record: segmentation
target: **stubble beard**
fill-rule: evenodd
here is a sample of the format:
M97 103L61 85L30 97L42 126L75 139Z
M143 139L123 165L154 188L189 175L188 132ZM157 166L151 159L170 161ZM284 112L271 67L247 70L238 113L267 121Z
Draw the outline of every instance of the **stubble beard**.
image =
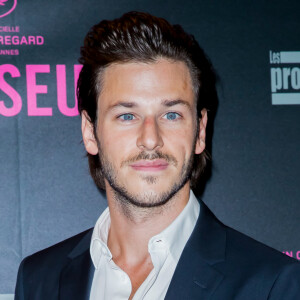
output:
M100 143L98 141L99 157L101 168L101 173L107 181L112 189L116 202L120 204L123 211L129 218L133 211L153 211L157 208L163 208L166 203L167 203L180 191L190 178L192 172L194 157L194 153L192 152L182 166L179 178L172 184L168 190L160 193L150 192L145 192L141 194L133 194L128 191L126 187L119 182L118 177L118 172L116 169L106 156L102 150ZM164 159L169 163L177 167L177 160L171 155L165 154L159 151L152 152L151 154L143 151L139 154L127 160L121 164L121 167L128 164L141 159ZM148 185L155 185L159 179L158 176L142 175L142 179L145 180ZM191 149L195 149L196 138Z

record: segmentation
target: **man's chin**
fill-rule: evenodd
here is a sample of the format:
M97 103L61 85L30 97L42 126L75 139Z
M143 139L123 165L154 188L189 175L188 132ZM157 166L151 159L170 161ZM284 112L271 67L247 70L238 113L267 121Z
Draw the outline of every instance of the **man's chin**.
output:
M131 197L126 198L128 204L130 204L133 206L143 208L151 208L158 207L162 206L167 203L170 198L171 197L166 197L166 195L165 194L161 194L148 192L146 193L144 192L143 194L139 194L131 195Z
M150 182L153 180L148 178L146 184L140 185L138 184L134 186L127 186L127 190L120 190L116 192L122 197L124 202L132 205L138 207L142 207L146 208L157 207L161 206L167 203L178 191L174 186L161 186L157 183Z
M174 186L170 184L166 184L164 181L162 184L161 179L153 176L148 176L144 178L143 177L142 181L134 181L129 185L123 185L127 187L126 191L127 190L130 194L135 195L147 195L151 195L159 197L159 195L164 195L170 193Z

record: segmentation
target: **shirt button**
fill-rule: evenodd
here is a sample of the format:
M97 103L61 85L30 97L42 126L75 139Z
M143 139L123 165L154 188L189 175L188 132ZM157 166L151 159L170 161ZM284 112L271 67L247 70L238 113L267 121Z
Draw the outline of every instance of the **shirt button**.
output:
M164 240L160 239L161 240L156 240L154 245L153 246L157 249L164 249L165 248L165 244Z

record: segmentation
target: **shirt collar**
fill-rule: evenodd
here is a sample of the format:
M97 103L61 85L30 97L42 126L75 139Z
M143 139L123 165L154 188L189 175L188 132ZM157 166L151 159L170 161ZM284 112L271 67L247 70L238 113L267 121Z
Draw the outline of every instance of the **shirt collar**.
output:
M104 255L108 257L110 259L112 259L112 255L107 245L108 236L111 220L110 221L109 207L107 207L100 216L97 221L94 228L91 241L90 248L90 252L93 263L96 269L98 269L101 257Z
M177 263L185 246L194 228L198 218L200 211L200 205L193 192L190 190L189 200L187 204L182 211L172 223L159 234L152 237L149 241L148 248L156 248L151 245L158 245L159 249L161 249L163 243L173 258Z
M200 205L193 192L190 189L189 201L182 211L172 223L160 233L154 236L149 240L148 249L155 269L160 268L169 252L177 263L184 248L194 228L200 212ZM93 263L97 270L102 256L106 256L110 260L112 259L112 255L107 245L108 234L110 226L110 219L109 208L107 207L100 216L95 225L92 236L90 248L90 252Z

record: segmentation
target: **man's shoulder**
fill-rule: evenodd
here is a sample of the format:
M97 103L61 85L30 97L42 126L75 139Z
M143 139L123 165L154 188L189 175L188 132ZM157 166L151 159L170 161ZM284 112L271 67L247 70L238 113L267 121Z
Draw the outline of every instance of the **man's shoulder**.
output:
M185 297L186 290L190 291L190 299L197 299L202 298L198 295L207 295L210 293L214 293L213 299L299 299L300 292L299 288L300 284L300 263L296 260L289 257L280 252L257 241L252 238L225 225L214 215L204 202L200 201L201 208L199 217L194 230L181 256L171 284L167 299L180 299ZM191 279L197 285L192 285L188 279ZM181 295L178 286L183 286ZM287 293L287 286L289 290Z
M267 270L272 273L277 273L284 267L288 265L295 265L296 269L300 267L300 263L295 259L288 256L256 240L251 237L232 228L222 223L206 205L203 201L200 201L201 207L198 226L199 233L193 236L199 239L198 244L200 241L198 248L200 252L204 253L204 258L208 258L210 262L219 261L221 266L228 265L228 268L239 270L249 270L249 272L256 270ZM203 247L210 250L208 254L201 249ZM217 253L216 257L213 253L213 252Z
M57 299L59 291L58 287L61 279L61 274L72 261L75 261L73 259L81 256L86 258L89 253L89 246L93 229L89 229L50 247L33 254L25 258L21 263L19 268L15 293L15 299Z
M240 264L244 261L244 262L249 264L254 263L262 266L266 266L268 265L273 268L280 268L285 265L294 264L300 264L297 260L288 256L273 248L256 240L249 236L225 225L224 224L225 228L227 237L226 248L226 255L229 260L233 260Z
M80 244L82 244L79 250L83 252L89 249L90 240L92 233L92 228L87 230L69 238L47 248L33 254L25 258L22 263L27 270L33 271L38 268L40 270L46 270L49 266L53 271L53 268L61 268L68 259Z

